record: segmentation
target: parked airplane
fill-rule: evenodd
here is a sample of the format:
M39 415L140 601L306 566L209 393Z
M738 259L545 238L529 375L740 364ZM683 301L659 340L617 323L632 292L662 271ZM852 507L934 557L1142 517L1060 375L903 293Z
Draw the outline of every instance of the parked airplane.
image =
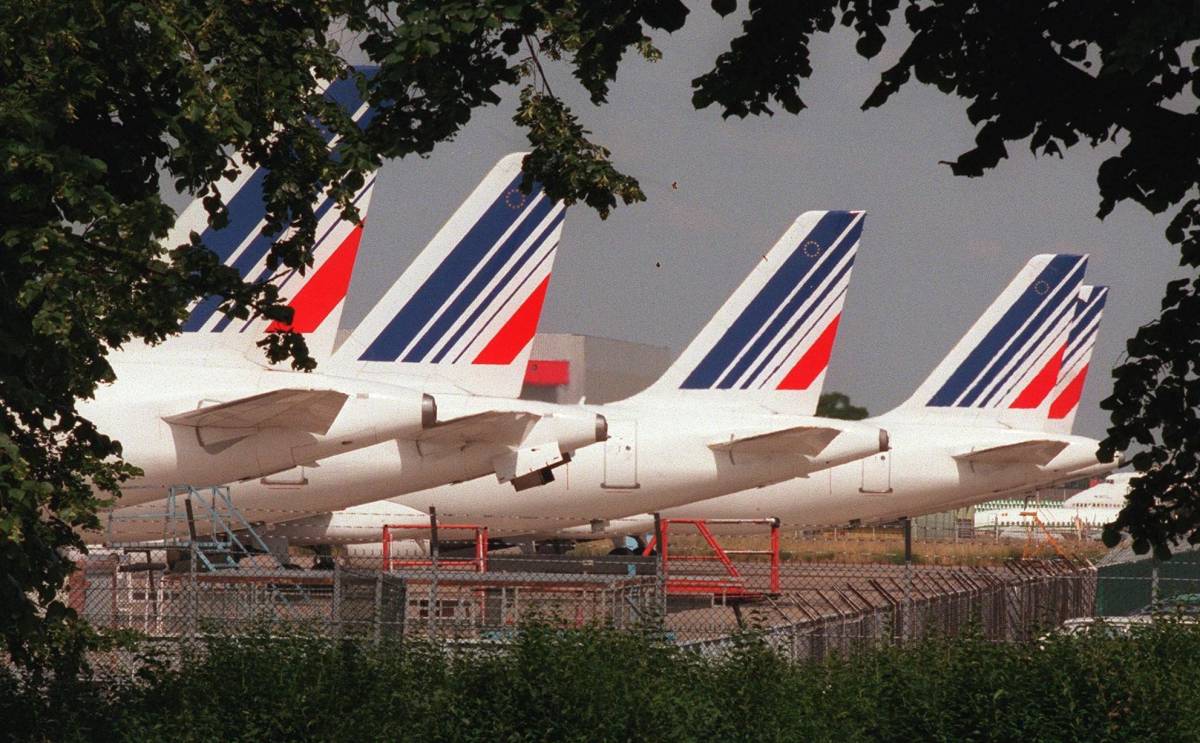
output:
M576 523L589 523L602 532L607 520L641 510L661 508L799 477L816 483L826 478L817 471L887 450L887 432L877 425L813 418L835 336L864 219L862 212L809 212L800 216L666 373L647 390L627 400L589 408L609 419L609 438L605 445L579 450L558 481L535 491L511 493L482 478L268 528L265 533L300 543L315 544L378 540L383 523L426 519L429 507L456 521L485 524L497 534L545 533Z
M1048 431L1067 434L1071 433L1086 380L1108 292L1108 287L1081 285L1072 310L1072 320L1067 343L1063 349L1062 369L1054 389L1050 392L1046 426ZM1075 480L1106 475L1117 465L1097 462L1079 470L1064 474L1057 480L1039 482L1036 487L1044 488ZM978 498L972 496L945 505L947 509L978 503ZM996 498L1007 498L1029 492L1029 487L1020 487L998 494Z
M661 512L662 517L715 519L777 518L789 526L822 526L885 521L933 512L1110 470L1117 465L1097 462L1097 441L1069 434L1107 289L1082 292L1091 302L1077 300L1086 262L1086 256L1040 255L1031 259L908 401L883 416L864 420L888 428L893 450L830 470L827 477L800 480L693 503ZM627 535L647 534L654 518L644 514L611 522L608 533ZM584 539L596 533L590 526L579 525L558 535ZM739 527L724 524L713 531L736 531ZM1069 372L1058 385L1062 368Z
M1116 519L1120 511L1124 507L1131 480L1137 473L1113 473L1097 484L1075 494L1060 503L1017 501L1008 499L976 509L974 523L977 531L1024 535L1030 527L1035 526L1034 517L1026 514L1036 514L1038 521L1047 529L1100 536L1100 528Z
M388 340L387 352L340 350L315 374L305 374L266 365L252 349L267 322L240 323L217 317L212 301L200 302L185 324L188 334L165 348L134 348L113 359L119 380L84 407L89 418L124 442L126 459L142 467L146 474L126 487L119 507L110 516L109 540L153 539L163 525L141 517L162 510L161 500L172 485L206 486L238 481L235 500L272 508L338 508L362 501L354 494L363 481L386 483L387 493L419 489L490 474L519 488L541 484L575 449L606 438L604 417L577 407L516 400L562 228L563 206L547 198L536 184L528 195L520 191L522 154L502 158L363 322L362 331ZM356 248L361 225L347 225L325 208L316 264L289 300L304 311L306 298L322 304L322 313L298 312L293 319L320 335L336 315L346 290L353 255L339 259L337 251ZM271 238L258 234L262 221L240 215L230 223L243 229L242 236L205 233L206 244L246 276L259 276ZM314 467L370 449L328 473L319 488L306 488ZM256 179L250 176L230 201L234 205L261 206L261 196L241 197ZM324 281L331 265L345 274L336 281ZM366 210L371 180L361 194L360 214ZM396 342L395 328L412 337Z

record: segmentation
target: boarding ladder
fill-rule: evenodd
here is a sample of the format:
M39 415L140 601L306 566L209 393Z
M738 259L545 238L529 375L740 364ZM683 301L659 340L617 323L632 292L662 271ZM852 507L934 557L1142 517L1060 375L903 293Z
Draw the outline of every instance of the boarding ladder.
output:
M196 564L208 572L236 568L240 559L253 554L269 554L280 568L287 568L286 562L270 550L263 539L233 504L228 485L199 488L188 484L169 488L161 510L138 511L132 514L110 513L106 543L111 547L129 550L144 550L148 547L187 553ZM113 540L114 524L123 521L162 521L161 537L148 542L126 543Z

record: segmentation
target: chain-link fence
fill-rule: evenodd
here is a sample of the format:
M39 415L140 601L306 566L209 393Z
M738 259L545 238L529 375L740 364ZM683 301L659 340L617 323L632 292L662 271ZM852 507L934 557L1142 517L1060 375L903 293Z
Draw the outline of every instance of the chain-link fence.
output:
M1059 559L1010 560L994 566L964 566L801 563L758 558L690 559L680 554L665 564L660 556L609 555L493 554L484 559L406 559L387 566L378 558L323 558L304 568L286 567L267 555L250 556L218 569L185 551L143 550L88 554L68 585L69 603L96 627L135 631L167 656L193 639L248 632L370 640L413 636L461 646L503 642L528 621L546 621L577 628L597 624L649 633L704 654L722 653L746 632L754 632L794 659L813 659L875 645L973 631L995 641L1029 640L1073 618L1093 616L1098 593L1096 569L1084 562ZM113 654L97 659L97 668L127 672L131 656Z

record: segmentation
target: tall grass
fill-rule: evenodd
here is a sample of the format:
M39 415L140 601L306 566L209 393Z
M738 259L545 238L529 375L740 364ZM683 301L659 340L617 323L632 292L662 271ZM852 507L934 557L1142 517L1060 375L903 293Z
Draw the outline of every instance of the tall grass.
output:
M828 741L1200 740L1200 701L1194 669L1200 668L1200 627L1168 623L1140 630L1132 637L1055 637L1029 644L993 644L974 637L928 641L801 665L784 660L748 634L726 658L705 659L652 639L606 629L564 630L542 624L525 627L511 644L452 651L422 642L368 644L299 638L244 637L211 640L178 666L153 668L123 684L74 681L33 689L0 670L0 719L4 736L19 740L140 740L205 741L317 740L524 741Z

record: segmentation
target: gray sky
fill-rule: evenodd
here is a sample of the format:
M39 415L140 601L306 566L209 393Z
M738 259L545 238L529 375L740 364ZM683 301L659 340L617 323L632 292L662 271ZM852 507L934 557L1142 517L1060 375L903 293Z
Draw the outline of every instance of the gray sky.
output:
M1097 404L1111 390L1110 372L1137 326L1156 317L1165 282L1180 274L1177 250L1162 238L1169 216L1152 216L1137 205L1123 204L1102 223L1095 216L1099 198L1094 173L1109 150L1079 149L1059 158L1035 159L1020 145L998 169L981 179L955 178L939 160L951 159L968 147L974 134L964 114L965 102L922 86L912 86L880 110L858 110L889 61L902 50L896 44L886 47L881 59L866 63L853 52L853 35L841 29L814 44L814 76L800 91L809 108L796 116L723 121L715 110L693 110L689 80L706 71L739 28L735 20L718 18L703 4L680 33L655 38L665 57L657 64L627 58L606 106L594 108L569 76L554 77L554 92L569 101L595 140L611 148L616 166L639 179L649 201L617 210L604 222L582 205L570 210L539 331L591 334L660 345L680 351L799 213L813 208L866 209L867 221L826 384L879 414L905 399L1030 256L1047 250L1091 253L1087 282L1112 286L1075 431L1101 437L1108 420ZM514 90L501 105L480 111L455 141L439 145L430 158L388 162L377 187L341 325L355 326L490 167L506 153L528 148L522 132L510 120L516 105Z

